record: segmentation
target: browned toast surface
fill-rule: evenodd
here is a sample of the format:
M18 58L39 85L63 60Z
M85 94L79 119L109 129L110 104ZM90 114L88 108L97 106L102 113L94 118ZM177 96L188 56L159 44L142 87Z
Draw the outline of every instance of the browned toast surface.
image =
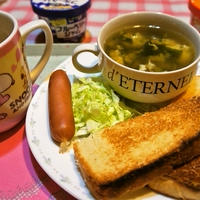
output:
M180 150L188 141L193 139L199 135L200 127L200 98L193 98L189 100L181 100L171 104L157 111L145 114L137 117L117 124L112 127L104 129L103 131L96 133L74 144L75 157L84 172L86 176L90 177L97 185L103 185L108 184L123 176L124 176L132 171L140 169L157 161L162 158Z
M149 187L155 191L166 195L180 199L195 200L199 200L200 198L200 156L197 156L197 157L185 164L175 169L170 173L167 175L158 178L149 183Z
M173 170L173 172L166 176L174 180L179 183L184 184L184 185L193 189L199 190L200 192L200 156L198 156L198 157L189 162L182 166L177 168L178 169Z

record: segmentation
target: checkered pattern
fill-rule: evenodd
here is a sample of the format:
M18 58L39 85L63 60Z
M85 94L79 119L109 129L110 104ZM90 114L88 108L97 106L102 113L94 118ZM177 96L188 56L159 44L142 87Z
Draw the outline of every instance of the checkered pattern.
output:
M176 16L187 22L189 22L190 14L190 12L187 5L187 0L93 0L92 3L92 7L89 9L88 14L88 24L87 26L92 35L92 41L95 41L99 31L103 24L107 22L110 19L120 14L121 14L134 11L155 11L162 12Z
M110 19L120 14L135 11L156 11L166 13L177 17L189 23L190 16L190 12L187 5L188 1L186 0L92 0L92 5L88 12L88 18L87 29L91 34L92 38L91 42L95 42L99 32L103 24L107 22ZM8 0L0 6L0 9L9 12L17 18L19 25L21 25L37 18L36 14L32 10L30 3L30 0ZM34 33L29 36L29 42L34 42L34 36L39 32L35 31Z

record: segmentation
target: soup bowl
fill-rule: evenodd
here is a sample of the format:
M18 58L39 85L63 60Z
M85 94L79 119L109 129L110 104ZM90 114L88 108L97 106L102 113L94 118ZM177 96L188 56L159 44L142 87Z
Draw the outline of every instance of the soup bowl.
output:
M128 99L135 101L146 103L156 103L166 101L176 97L185 91L188 87L192 79L196 74L199 58L200 60L200 34L189 24L175 17L166 14L155 12L134 12L117 16L109 21L102 27L98 37L97 44L83 44L75 48L72 58L73 63L76 69L85 73L92 73L101 72L103 77L116 92ZM131 68L117 62L108 55L105 50L106 42L111 35L125 27L130 27L132 26L152 26L159 27L162 29L176 32L182 35L189 40L195 53L193 60L188 64L182 68L176 70L159 72L150 72ZM93 62L91 66L86 66L80 61L79 57L85 52L93 54L98 57L97 62ZM90 58L85 55L85 59Z

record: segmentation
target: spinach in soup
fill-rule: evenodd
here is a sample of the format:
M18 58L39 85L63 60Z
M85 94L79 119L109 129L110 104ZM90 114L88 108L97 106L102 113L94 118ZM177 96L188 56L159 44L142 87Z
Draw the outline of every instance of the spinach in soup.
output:
M182 68L186 66L191 63L194 59L195 53L194 48L188 39L179 33L162 29L162 28L155 26L136 26L124 28L110 36L105 42L105 52L114 60L119 63L134 69L145 71L153 72L157 72L170 71Z

